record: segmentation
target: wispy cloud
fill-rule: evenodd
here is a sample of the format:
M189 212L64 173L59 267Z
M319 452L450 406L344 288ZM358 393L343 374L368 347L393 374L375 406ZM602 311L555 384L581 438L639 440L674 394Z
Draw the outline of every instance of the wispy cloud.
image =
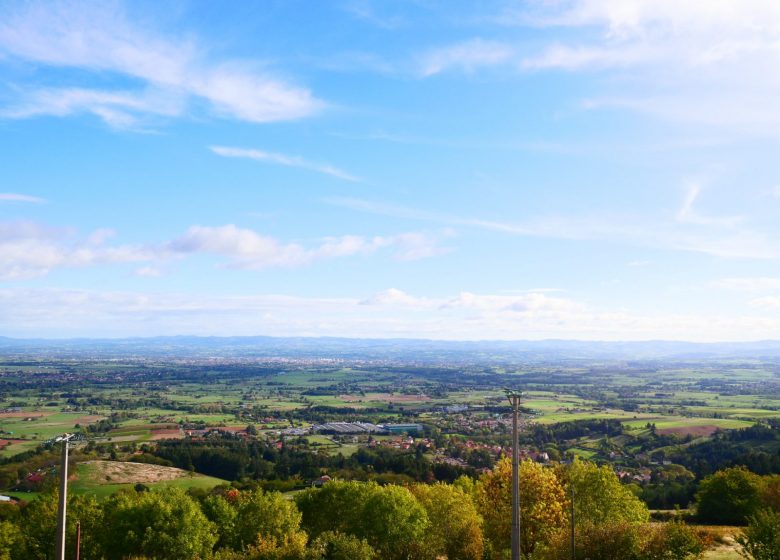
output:
M780 296L769 296L751 300L750 305L755 308L763 309L768 310L774 310L780 308Z
M47 200L40 197L23 194L15 193L0 193L0 203L7 202L18 202L25 203L42 204L47 202Z
M506 62L511 59L514 54L513 48L503 43L478 39L473 39L468 41L431 50L420 57L420 73L425 77L430 76L454 69L470 72L482 67L495 66Z
M207 253L227 257L229 267L240 269L260 269L277 266L288 267L305 265L316 261L360 255L369 255L383 249L391 249L398 260L417 260L442 254L451 250L441 245L442 234L412 232L389 236L377 236L369 237L353 235L325 238L313 247L306 247L298 243L283 243L271 237L262 235L251 229L239 228L235 224L215 227L193 226L182 236L170 242L166 248L176 254Z
M735 226L744 219L740 216L728 216L718 217L702 215L695 210L694 206L699 198L703 188L699 182L690 182L686 185L685 196L682 204L675 218L680 222L701 225L728 226Z
M6 4L0 12L0 55L41 66L80 70L120 80L122 85L115 88L88 89L81 86L76 75L71 78L74 83L67 87L42 87L37 84L21 86L18 98L1 112L5 117L20 118L43 114L63 116L85 112L95 114L113 126L128 127L149 116L180 116L193 107L192 101L206 102L213 114L253 122L266 122L302 118L317 112L324 105L305 88L293 85L252 64L210 59L205 48L191 36L173 36L151 31L151 25L138 26L119 4L99 2L33 2L21 4ZM127 89L128 79L143 84L139 89Z
M723 278L718 280L713 283L716 287L743 292L776 291L780 291L780 277L732 277L730 278Z
M582 30L582 34L570 34L573 39L550 41L534 53L525 53L520 66L528 70L599 71L621 76L621 80L611 80L605 86L610 90L593 96L583 105L590 108L615 107L655 114L668 119L730 128L744 133L775 134L780 120L780 110L773 101L780 93L780 52L777 48L777 35L780 30L780 6L773 0L690 0L683 3L661 0L572 0L567 2L530 3L528 10L516 10L513 15L517 25L550 28L566 27ZM505 14L502 24L514 19Z
M394 15L380 14L373 2L369 0L353 0L343 5L343 9L348 13L357 19L386 30L393 30L403 26L406 22L404 18L398 15ZM384 7L392 6L392 4L385 4Z
M258 270L277 267L295 267L309 265L319 261L358 256L369 256L383 252L391 258L401 261L414 261L445 254L453 250L445 243L454 233L448 230L429 232L406 232L394 235L376 236L347 235L322 238L306 245L295 242L285 242L250 229L229 224L222 226L193 226L175 239L143 245L110 244L114 231L98 229L83 237L72 229L53 228L34 222L12 221L0 223L0 281L15 281L44 276L57 269L76 268L104 265L129 264L142 265L133 272L138 276L152 277L161 275L160 264L194 255L211 255L223 260L226 268L250 270Z
M671 220L660 216L654 220L645 216L630 216L626 214L582 216L549 216L535 217L522 221L505 221L433 212L404 206L348 197L337 197L326 199L326 203L368 213L450 226L469 227L512 235L572 240L599 240L650 248L701 253L724 258L771 260L780 259L780 244L769 234L744 228L733 227L740 221L734 218L712 218L690 213L698 192L687 192L682 207L684 220L680 220L680 211Z
M326 164L316 163L308 161L298 156L293 156L255 149L218 146L211 146L209 149L214 153L224 157L243 158L280 165L305 169L349 181L356 182L361 180L359 178L333 166Z

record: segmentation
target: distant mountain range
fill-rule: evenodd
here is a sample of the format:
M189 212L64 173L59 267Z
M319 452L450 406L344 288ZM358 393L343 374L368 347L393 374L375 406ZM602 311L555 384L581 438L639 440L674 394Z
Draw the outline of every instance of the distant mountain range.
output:
M272 358L369 360L374 361L409 361L421 363L460 362L481 363L564 361L677 359L681 360L724 359L780 359L780 341L773 340L752 342L699 343L668 341L611 342L564 340L518 341L450 341L407 339L372 339L285 337L212 337L175 336L163 337L111 339L21 339L0 337L0 356L27 356L117 358L144 357L154 358L175 357L205 358L210 357L266 359Z

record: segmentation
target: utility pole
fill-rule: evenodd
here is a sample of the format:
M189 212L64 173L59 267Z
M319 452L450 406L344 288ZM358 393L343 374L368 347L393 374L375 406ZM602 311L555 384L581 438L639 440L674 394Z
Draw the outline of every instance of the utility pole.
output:
M513 412L513 432L512 455L512 521L511 556L512 560L521 560L520 517L519 474L519 415L520 403L522 396L522 392L508 389L504 389L512 406Z
M67 494L68 466L68 442L74 436L71 434L65 434L56 438L54 442L62 442L61 469L60 467L61 481L59 499L58 517L56 543L55 560L65 560L66 522Z

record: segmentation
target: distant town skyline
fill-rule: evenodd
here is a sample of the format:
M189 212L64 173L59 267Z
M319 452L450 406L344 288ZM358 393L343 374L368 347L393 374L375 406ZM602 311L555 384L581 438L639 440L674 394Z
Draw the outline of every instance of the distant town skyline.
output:
M780 339L780 104L780 4L773 0L594 0L449 2L348 0L221 3L223 2L5 2L0 7L0 337L112 337L168 335L389 337L464 340L547 339L737 341Z

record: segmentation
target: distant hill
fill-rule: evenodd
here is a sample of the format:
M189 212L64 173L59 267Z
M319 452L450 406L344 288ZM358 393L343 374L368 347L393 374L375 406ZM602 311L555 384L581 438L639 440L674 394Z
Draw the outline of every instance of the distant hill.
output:
M408 339L374 339L283 337L212 337L174 336L168 337L109 339L19 339L0 337L0 353L6 357L19 356L98 358L166 358L175 357L204 358L208 357L266 359L274 358L367 360L372 361L402 361L422 363L459 362L480 363L567 361L676 359L680 360L735 359L780 359L780 341L701 343L670 341L635 341L613 342L564 340L518 341L451 341Z

